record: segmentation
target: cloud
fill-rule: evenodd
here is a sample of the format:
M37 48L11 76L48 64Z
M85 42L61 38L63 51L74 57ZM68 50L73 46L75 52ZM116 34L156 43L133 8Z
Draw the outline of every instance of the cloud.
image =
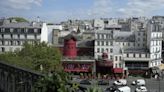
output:
M27 10L32 9L30 8L34 5L39 6L41 6L42 0L3 0L2 2L1 0L0 7L1 8L2 8L6 10Z
M125 6L118 9L117 11L125 16L141 16L150 15L155 11L160 9L164 7L164 0L128 0L128 1Z
M111 0L94 0L94 3L92 8L88 11L88 15L92 16L93 17L103 17L109 15L112 9L112 5L111 7L112 3Z

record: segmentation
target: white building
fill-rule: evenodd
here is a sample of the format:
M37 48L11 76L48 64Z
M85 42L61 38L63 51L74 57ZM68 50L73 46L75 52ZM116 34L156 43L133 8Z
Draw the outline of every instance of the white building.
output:
M149 63L149 67L159 66L161 63L162 57L161 53L162 55L162 31L161 27L158 22L154 22L153 20L148 23L147 32L147 47L149 48L150 58L151 59Z
M30 22L32 23L26 22L17 23L15 22L7 22L0 25L0 52L4 52L11 51L19 50L23 47L21 46L26 42L30 43L39 42L48 42L48 32L46 23L38 22Z
M126 68L134 70L135 69L147 69L151 67L158 66L161 64L162 42L162 34L161 29L159 24L154 22L148 22L146 27L135 31L125 31L117 30L116 31L117 27L109 28L109 30L97 30L95 33L95 53L94 57L97 59L101 57L102 53L104 53L104 52L108 54L108 59L113 61L113 68Z

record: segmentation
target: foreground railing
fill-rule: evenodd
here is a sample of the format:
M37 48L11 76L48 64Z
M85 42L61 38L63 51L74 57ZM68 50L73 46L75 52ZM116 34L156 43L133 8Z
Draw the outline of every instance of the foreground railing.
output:
M34 85L38 78L42 77L43 75L39 73L34 72L30 70L25 69L18 67L17 67L13 65L8 64L0 61L0 91L5 92L32 92Z

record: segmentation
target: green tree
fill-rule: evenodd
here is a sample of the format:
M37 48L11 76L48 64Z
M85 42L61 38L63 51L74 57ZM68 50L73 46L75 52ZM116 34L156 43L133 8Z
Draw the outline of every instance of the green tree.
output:
M43 78L40 79L35 86L34 92L69 92L69 88L66 87L67 82L69 78L67 74L67 73L60 71L57 71L53 72Z
M42 92L68 92L69 89L64 86L68 83L67 82L69 77L69 75L63 71L62 64L60 58L61 60L61 55L59 49L58 49L54 47L50 46L44 42L40 43L35 42L37 43L31 44L25 43L23 46L22 50L13 52L8 52L1 54L0 55L0 60L1 60L10 64L13 64L17 66L26 68L37 71L41 72L45 75L43 78L39 79L34 88L34 92L41 92L38 90L42 89Z
M21 22L30 22L26 19L21 17L11 17L7 19L11 20L14 19L16 20L14 21Z
M14 65L26 68L37 71L45 73L47 73L51 71L58 70L58 71L62 70L62 65L60 61L61 57L60 51L57 48L50 46L47 44L43 42L41 43L37 43L37 42L33 44L24 43L23 47L21 51L9 52L1 54L0 55L0 60L3 61L10 63L10 64L14 64Z

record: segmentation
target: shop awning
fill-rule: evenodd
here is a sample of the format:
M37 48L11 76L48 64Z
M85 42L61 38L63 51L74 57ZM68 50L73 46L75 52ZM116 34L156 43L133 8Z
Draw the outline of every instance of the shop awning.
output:
M89 69L64 69L65 72L89 72Z
M123 68L113 68L113 72L116 73L123 73Z

